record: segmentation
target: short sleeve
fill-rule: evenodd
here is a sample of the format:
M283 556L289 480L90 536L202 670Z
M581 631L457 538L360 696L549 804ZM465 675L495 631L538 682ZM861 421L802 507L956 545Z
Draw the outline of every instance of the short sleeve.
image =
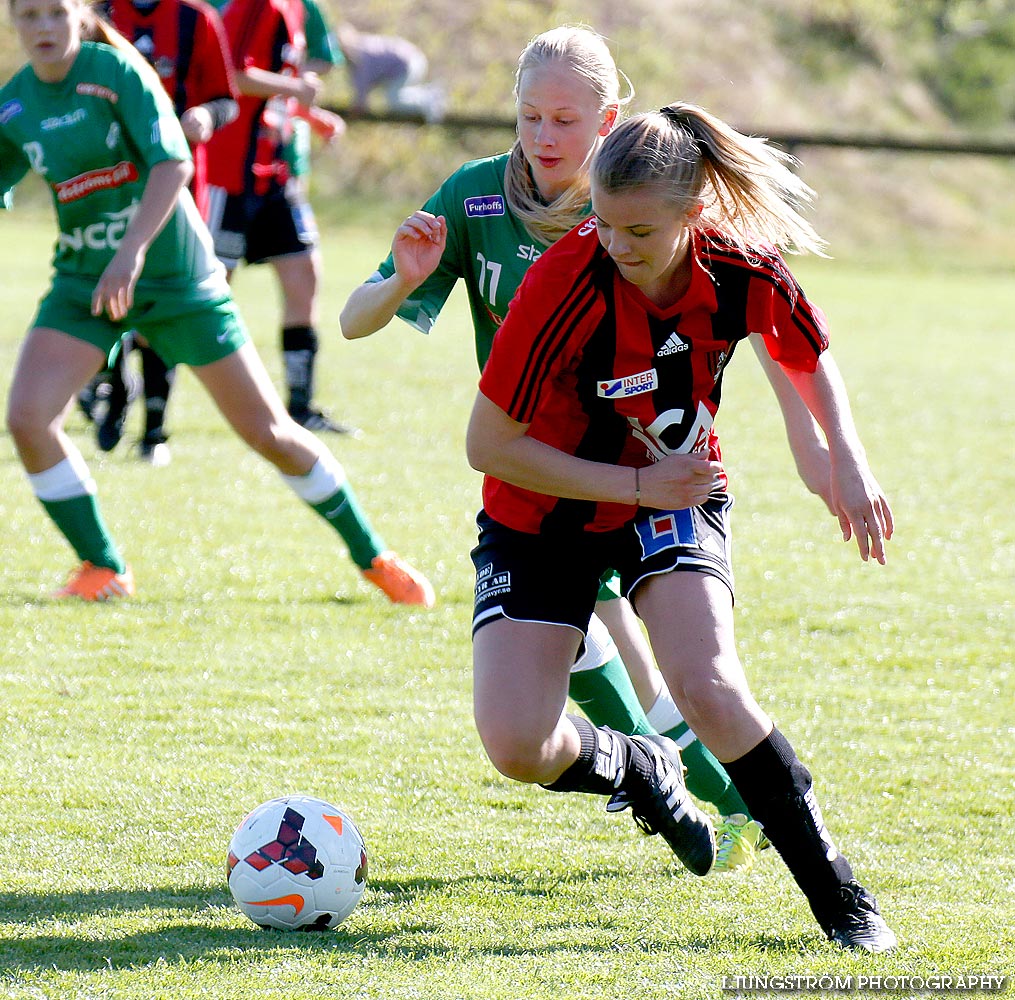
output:
M169 97L148 65L135 65L130 55L122 55L120 61L118 94L119 98L115 106L120 123L142 160L149 167L168 160L187 161L191 160L191 152Z
M752 280L748 298L748 332L761 334L771 357L784 367L809 372L815 371L820 354L829 347L827 320L822 310L810 301L779 255L774 253L771 268L763 268L765 276Z
M327 63L333 66L341 64L344 60L334 34L330 29L320 7L315 0L303 0L305 15L304 29L307 47L307 58Z
M531 423L535 417L544 389L572 364L576 353L581 350L589 331L599 323L605 311L603 300L596 288L594 266L590 258L589 233L597 246L593 228L584 227L565 236L530 266L493 341L492 350L480 380L480 392L520 423Z

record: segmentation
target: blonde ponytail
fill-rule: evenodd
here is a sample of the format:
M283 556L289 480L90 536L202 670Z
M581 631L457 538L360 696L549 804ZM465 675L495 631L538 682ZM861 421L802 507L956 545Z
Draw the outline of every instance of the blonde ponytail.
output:
M614 129L598 150L591 170L596 184L609 192L641 186L654 187L682 210L690 210L699 200L704 205L698 226L718 230L741 248L766 242L788 252L824 254L826 244L800 212L812 200L813 192L790 168L797 161L762 138L746 136L697 106L678 102L657 111L636 116Z

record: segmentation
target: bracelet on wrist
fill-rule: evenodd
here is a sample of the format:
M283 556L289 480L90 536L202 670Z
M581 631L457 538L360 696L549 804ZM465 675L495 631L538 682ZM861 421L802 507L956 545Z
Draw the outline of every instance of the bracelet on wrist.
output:
M640 480L640 471L637 467L634 469L635 475L635 505L640 506L641 499Z

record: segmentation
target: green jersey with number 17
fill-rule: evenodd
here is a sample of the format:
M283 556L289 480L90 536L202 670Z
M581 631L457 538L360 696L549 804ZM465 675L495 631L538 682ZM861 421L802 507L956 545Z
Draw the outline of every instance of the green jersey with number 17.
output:
M148 82L128 55L104 44L86 42L64 80L56 83L41 82L27 65L0 90L0 195L9 207L11 190L30 168L40 175L51 191L60 228L52 264L59 274L96 280L108 265L138 207L152 167L166 160L190 161L190 151L168 96L155 80ZM196 299L220 297L228 291L221 265L216 260L209 235L198 214L189 191L183 190L169 219L148 250L138 289L188 289Z
M489 355L493 339L528 268L547 249L547 244L535 240L508 206L504 186L505 172L510 153L468 162L448 178L423 207L427 212L447 218L447 244L438 267L402 304L396 314L424 333L429 333L457 280L465 281L472 315L477 359L481 368ZM371 280L380 280L394 274L393 258L389 254Z

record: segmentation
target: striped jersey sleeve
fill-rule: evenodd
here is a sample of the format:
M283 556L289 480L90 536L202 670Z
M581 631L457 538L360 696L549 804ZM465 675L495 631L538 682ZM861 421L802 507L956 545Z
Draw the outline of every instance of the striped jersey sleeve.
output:
M480 391L519 423L531 423L545 392L573 362L591 332L604 314L604 305L596 287L598 241L594 227L580 227L564 237L530 266L509 308L507 317L494 338L492 351L480 381Z
M749 252L735 247L718 234L705 232L698 253L707 260L722 296L723 279L736 283L747 281L745 308L746 332L761 334L773 359L788 368L811 372L815 370L819 356L829 345L827 320L822 310L809 300L775 247L753 247Z

